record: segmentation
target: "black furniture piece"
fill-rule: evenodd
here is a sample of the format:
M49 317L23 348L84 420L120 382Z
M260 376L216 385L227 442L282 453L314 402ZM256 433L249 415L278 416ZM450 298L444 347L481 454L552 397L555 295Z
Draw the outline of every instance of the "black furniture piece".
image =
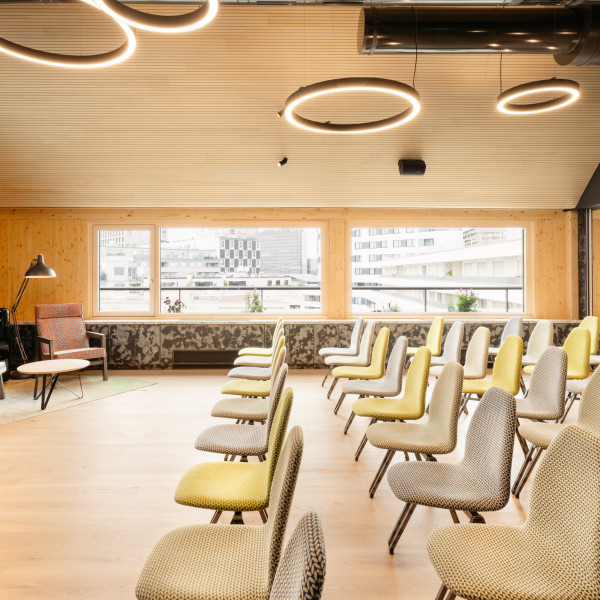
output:
M11 362L10 364L11 345L10 314L8 308L0 308L0 365L5 362L6 370L1 376L4 382L8 381L10 374Z

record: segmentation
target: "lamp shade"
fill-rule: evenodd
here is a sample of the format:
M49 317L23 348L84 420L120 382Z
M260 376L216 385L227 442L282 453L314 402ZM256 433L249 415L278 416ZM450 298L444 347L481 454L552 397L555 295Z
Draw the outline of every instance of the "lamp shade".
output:
M35 263L30 266L23 277L28 278L52 278L57 276L54 270L45 264L43 255L39 254Z

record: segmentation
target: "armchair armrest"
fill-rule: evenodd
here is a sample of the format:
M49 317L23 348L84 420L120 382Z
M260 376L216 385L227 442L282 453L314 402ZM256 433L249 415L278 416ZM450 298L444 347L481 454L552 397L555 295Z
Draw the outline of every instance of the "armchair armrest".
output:
M101 333L87 330L86 333L89 339L90 338L96 339L100 340L102 348L106 348L106 334Z
M36 346L40 351L40 355L44 353L41 352L41 344L44 343L49 346L49 351L50 359L54 359L54 339L47 338L40 336L36 336Z

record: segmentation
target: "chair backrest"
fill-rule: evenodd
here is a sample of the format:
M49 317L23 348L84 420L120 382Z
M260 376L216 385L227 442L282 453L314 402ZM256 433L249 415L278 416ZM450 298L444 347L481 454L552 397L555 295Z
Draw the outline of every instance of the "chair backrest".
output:
M554 329L553 322L549 320L540 320L535 326L529 338L527 346L526 354L529 359L537 362L547 348L553 345Z
M351 335L349 347L356 355L359 351L359 347L360 335L362 330L363 324L363 317L358 317L355 322Z
M568 378L583 379L589 375L590 366L589 362L591 337L590 332L587 328L575 327L569 334L563 345L568 357Z
M600 436L600 368L597 368L587 384L581 396L577 424L591 431L596 435Z
M293 391L291 387L286 387L283 392L274 415L268 440L268 447L266 460L268 464L268 487L270 488L274 472L276 468L282 446L286 433L293 402Z
M578 590L589 588L585 598L598 598L600 563L600 503L597 498L600 487L600 439L590 431L574 425L565 428L557 435L542 458L532 483L528 517L524 526L531 538L539 541L538 552L546 550L560 555L578 581ZM547 590L539 591L549 598L554 590L549 585Z
M512 316L507 322L503 330L501 337L501 346L509 336L514 336L523 337L523 331L522 318L517 316Z
M590 331L591 340L590 347L590 354L598 354L599 341L600 331L600 318L593 316L586 316L579 325L579 327L587 329Z
M406 336L399 336L393 347L388 361L386 374L384 375L385 383L390 385L390 395L398 395L402 390L402 386L403 374L405 369L406 357L408 342Z
M567 354L563 348L548 346L537 362L532 372L527 399L528 403L549 415L555 415L546 418L553 421L560 418L564 412L567 375Z
M431 352L432 356L439 356L441 352L441 343L444 321L443 317L437 315L433 320L428 333L426 341L426 346Z
M366 364L369 360L374 331L375 323L374 321L368 321L365 327L361 337L358 356L358 360Z
M273 580L279 560L287 523L301 462L304 442L302 428L296 425L289 432L278 461L272 481L269 499L268 519L265 525L270 543L267 546L267 560L269 576L269 589ZM289 389L291 395L291 388L286 388L284 395Z
M464 368L464 376L475 379L480 379L485 377L487 373L488 354L490 339L490 330L482 326L476 329L469 342L466 352Z
M279 317L281 318L278 318L273 332L273 336L272 347L275 348L276 343L277 339L277 335L282 328L283 326L283 318Z
M272 342L272 348L273 352L275 352L278 344L281 338L281 337L285 336L285 331L283 326L280 326L274 334Z
M37 335L54 340L54 351L70 350L90 347L83 319L82 303L72 303L70 304L57 304L35 305L35 312ZM49 354L48 344L41 344L41 351L43 355Z
M274 352L270 380L271 388L277 375L285 361L287 353L286 350L284 353L285 345L285 336L281 336L278 343L277 347Z
M457 361L451 361L445 364L434 386L430 401L428 427L435 431L437 441L445 440L447 444L446 452L451 452L457 445L457 431L463 384L463 368Z
M521 374L523 342L522 338L517 336L510 336L502 343L493 367L492 378L492 386L499 387L516 396L519 391Z
M431 351L426 347L420 347L415 354L413 359L409 367L404 387L404 392L402 399L403 412L411 413L411 418L418 418L424 414L426 395L431 357Z
M378 374L377 379L383 377L385 372L385 361L387 354L390 332L389 328L385 327L382 327L379 332L373 345L370 367L376 368Z
M466 435L464 456L462 464L474 472L485 486L489 495L489 506L482 510L498 510L505 506L508 501L510 493L510 477L516 425L516 403L513 395L501 388L493 387L485 392L471 420Z
M326 564L325 541L321 522L317 514L313 512L308 512L303 515L295 529L279 562L268 600L319 600L321 596L325 578Z
M444 345L442 357L445 362L451 361L460 362L460 357L462 346L462 342L464 334L464 323L460 321L455 321L450 328L446 337Z
M286 379L288 372L288 366L285 362L285 353L286 351L285 346L282 351L284 354L284 361L272 384L269 399L265 432L266 439L269 440L270 433L275 415L285 386Z

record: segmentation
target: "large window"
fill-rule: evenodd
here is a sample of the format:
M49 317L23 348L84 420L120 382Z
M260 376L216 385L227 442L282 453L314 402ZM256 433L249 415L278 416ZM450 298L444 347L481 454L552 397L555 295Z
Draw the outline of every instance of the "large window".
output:
M433 312L524 312L525 301L523 281L524 271L524 230L519 228L354 228L351 237L362 239L353 246L352 304L354 313L375 312L403 312L410 313ZM369 262L369 269L354 265ZM386 253L382 255L380 248L387 248Z

